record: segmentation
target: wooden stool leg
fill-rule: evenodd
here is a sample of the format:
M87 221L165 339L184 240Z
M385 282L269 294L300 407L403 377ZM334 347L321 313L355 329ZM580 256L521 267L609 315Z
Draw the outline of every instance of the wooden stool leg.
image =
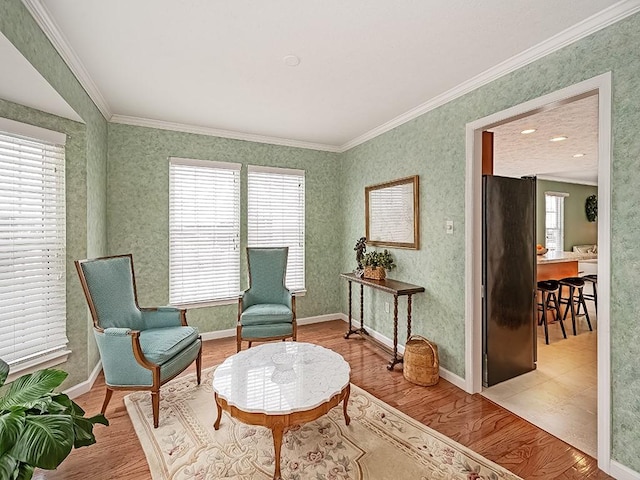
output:
M546 297L547 293L544 291L542 291L542 320L544 325L545 337L545 342L548 346L549 343L548 328L546 312L547 308L546 307Z
M557 296L556 295L554 291L550 294L553 295L554 306L553 308L555 309L556 313L556 318L557 320L560 324L563 335L563 336L566 340L567 337L565 329L563 320L560 314L560 308Z
M593 331L586 305L586 303L583 294L583 288L579 288L579 299L578 301L579 305L581 304L584 310L584 314L590 331Z

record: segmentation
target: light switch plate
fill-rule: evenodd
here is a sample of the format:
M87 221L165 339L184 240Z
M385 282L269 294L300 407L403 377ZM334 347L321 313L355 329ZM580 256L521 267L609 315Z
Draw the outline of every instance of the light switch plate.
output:
M447 220L445 226L445 230L447 234L453 234L454 230L454 222L451 220Z

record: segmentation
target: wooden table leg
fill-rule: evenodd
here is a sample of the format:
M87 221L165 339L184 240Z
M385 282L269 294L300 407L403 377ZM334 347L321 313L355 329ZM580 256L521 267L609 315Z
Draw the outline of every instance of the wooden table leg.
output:
M218 396L217 392L214 392L214 399L216 404L217 410L217 418L214 424L214 430L218 430L220 425L222 413L222 408L218 400Z
M279 422L271 427L274 444L275 462L275 467L273 479L276 480L282 480L281 473L281 449L284 427L282 423Z
M412 330L411 325L412 303L412 296L409 294L407 297L407 342L411 336L411 332Z
M345 340L349 338L351 334L355 333L352 326L352 282L348 280L348 322L349 326L348 331L344 336Z
M402 362L402 359L398 358L397 350L398 336L398 296L394 294L394 340L393 357L391 361L387 367L388 370L393 370L395 365Z
M360 327L356 329L353 328L351 324L351 282L349 282L349 330L344 336L345 340L349 338L351 334L369 335L364 326L364 286L360 283Z
M348 426L350 423L350 418L347 412L348 401L350 396L350 383L346 388L346 392L344 397L343 400L343 411L345 419L345 424Z

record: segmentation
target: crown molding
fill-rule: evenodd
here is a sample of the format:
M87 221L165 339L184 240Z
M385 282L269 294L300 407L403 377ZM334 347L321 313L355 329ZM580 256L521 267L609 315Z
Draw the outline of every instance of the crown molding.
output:
M332 145L308 142L260 135L193 125L121 115L113 115L109 122L159 129L219 137L237 140L307 149L339 153L341 152L340 147Z
M22 2L68 67L107 121L111 119L112 113L105 99L92 79L81 61L61 31L48 10L41 0L22 0Z
M344 152L414 119L421 115L447 103L543 57L640 11L640 0L623 0L582 21L544 41L495 66L418 106L371 130L342 145L339 151Z

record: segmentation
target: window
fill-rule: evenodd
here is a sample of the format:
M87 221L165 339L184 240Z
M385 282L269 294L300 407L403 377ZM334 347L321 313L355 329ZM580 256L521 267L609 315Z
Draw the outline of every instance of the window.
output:
M65 202L65 135L36 127L0 118L0 355L11 367L12 375L44 363L55 364L65 360L68 353L66 331L66 225Z
M305 289L305 176L304 171L266 167L248 166L248 245L252 247L289 247L286 277L286 286L293 291L301 291Z
M169 222L170 250L170 304L177 305L208 304L231 299L237 299L240 289L240 164L175 158L170 158L170 218Z
M569 194L554 192L545 192L545 247L551 251L564 251L564 200Z

